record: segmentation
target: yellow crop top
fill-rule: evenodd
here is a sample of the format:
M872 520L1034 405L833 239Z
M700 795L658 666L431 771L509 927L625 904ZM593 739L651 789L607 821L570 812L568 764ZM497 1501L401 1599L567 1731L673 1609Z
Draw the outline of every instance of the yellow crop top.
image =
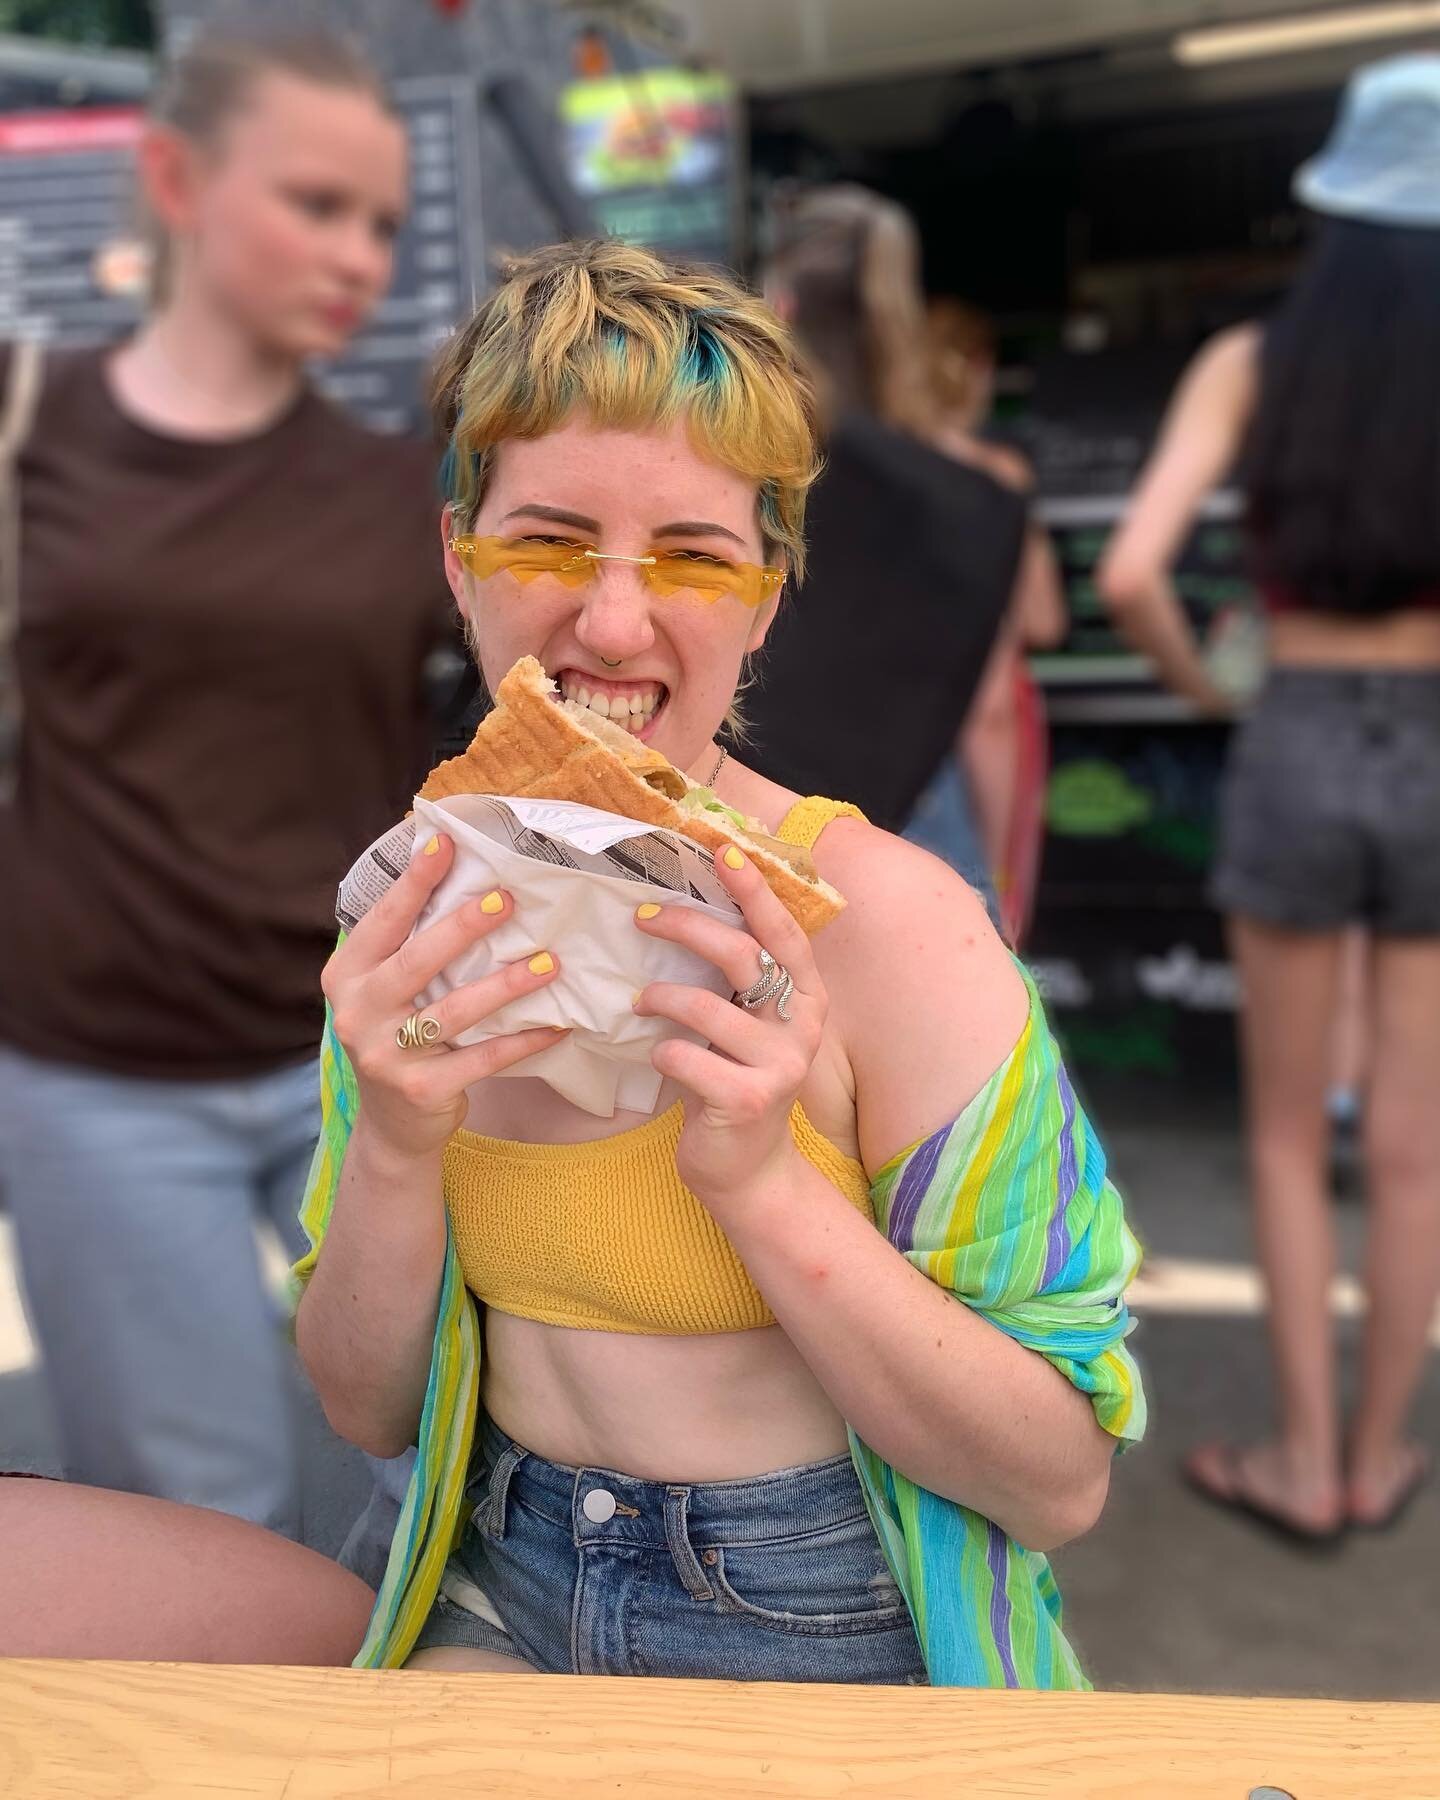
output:
M674 1156L684 1121L683 1101L637 1128L608 1138L567 1145L518 1143L460 1129L446 1146L443 1187L455 1248L468 1288L485 1304L505 1313L561 1326L638 1334L695 1335L736 1331L774 1324L774 1317L713 1217L678 1178ZM868 1179L862 1166L817 1133L797 1101L789 1121L797 1149L860 1211L873 1218ZM807 848L837 815L863 816L852 806L811 796L793 806L776 835Z

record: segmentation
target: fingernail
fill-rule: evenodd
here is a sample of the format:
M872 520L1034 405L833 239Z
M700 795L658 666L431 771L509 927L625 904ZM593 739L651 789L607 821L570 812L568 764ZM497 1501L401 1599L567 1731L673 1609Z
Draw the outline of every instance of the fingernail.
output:
M502 895L497 891L491 891L483 897L480 904L482 913L492 915L499 913L503 908L504 903Z
M659 915L662 909L658 903L644 903L637 908L636 917L640 920L650 920Z
M726 866L734 870L739 870L746 866L746 860L742 853L733 846L729 846L723 854L723 860Z
M543 975L552 972L555 966L553 956L547 951L538 953L530 959L527 965L530 972L535 975Z
M637 1008L643 996L643 990L637 990L632 995L631 1005L633 1009Z
M555 1025L549 1028L556 1033L562 1033L571 1029L566 1025L561 1024Z
M431 837L424 847L422 854L427 857L434 856L439 852L440 846L440 840L437 834Z

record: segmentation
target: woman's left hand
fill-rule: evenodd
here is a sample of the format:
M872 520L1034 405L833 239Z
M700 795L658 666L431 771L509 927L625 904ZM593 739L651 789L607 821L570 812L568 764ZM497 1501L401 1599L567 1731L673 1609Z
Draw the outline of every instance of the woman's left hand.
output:
M794 982L781 1020L774 998L754 1012L705 989L670 983L651 983L635 998L636 1013L666 1017L708 1040L704 1045L679 1038L666 1040L653 1051L652 1066L687 1090L686 1121L676 1154L681 1180L714 1212L743 1201L749 1189L770 1179L794 1153L789 1114L820 1048L828 1001L806 935L773 894L748 856L738 869L728 865L723 852L715 856L715 872L744 915L744 929L687 908L663 905L651 918L635 917L640 930L685 946L717 966L736 993L749 989L761 975L762 946Z

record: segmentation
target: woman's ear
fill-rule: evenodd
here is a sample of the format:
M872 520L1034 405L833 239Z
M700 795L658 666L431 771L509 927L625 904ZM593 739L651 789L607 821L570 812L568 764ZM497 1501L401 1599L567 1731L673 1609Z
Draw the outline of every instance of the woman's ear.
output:
M754 655L762 648L777 615L785 593L785 586L783 583L772 599L758 609L744 650L747 656Z
M454 506L448 502L443 508L440 517L440 529L444 564L447 582L461 614L462 621L468 624L470 591L468 572L451 546L451 539L455 529L456 518Z
M187 232L195 222L200 181L199 157L196 146L182 134L165 125L148 123L137 147L137 167L141 190L148 208L166 236Z

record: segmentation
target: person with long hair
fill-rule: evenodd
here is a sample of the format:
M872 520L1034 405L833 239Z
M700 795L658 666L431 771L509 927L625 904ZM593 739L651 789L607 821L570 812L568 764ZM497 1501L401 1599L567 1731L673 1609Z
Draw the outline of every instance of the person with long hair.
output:
M953 767L953 748L996 643L1020 561L1026 510L1022 496L948 438L929 364L918 232L903 207L860 186L840 184L794 192L777 206L773 245L764 270L764 292L793 328L820 391L825 468L811 500L806 584L771 635L746 696L747 742L759 768L782 783L843 791L887 828L908 833L952 863L993 904L989 869L968 797ZM872 716L883 735L878 748L844 727L849 716Z
M424 662L452 626L434 524L434 459L428 443L376 435L317 394L305 366L340 352L384 296L407 197L405 133L368 62L335 35L282 32L202 35L159 78L138 159L155 238L154 305L136 333L118 346L48 354L34 417L19 456L18 687L23 702L14 803L0 807L5 896L0 936L0 1176L68 1474L75 1482L216 1507L290 1534L300 1527L285 1334L257 1262L254 1226L268 1218L292 1256L302 1247L296 1212L319 1126L317 981L333 937L333 887L351 859L406 797L428 761Z
M1118 623L1174 687L1209 712L1227 707L1182 613L1167 571L1206 494L1242 456L1252 563L1269 618L1269 677L1231 752L1212 893L1227 915L1243 993L1241 1027L1257 1246L1268 1289L1279 1420L1274 1441L1253 1446L1203 1445L1187 1460L1188 1477L1207 1496L1311 1543L1395 1520L1426 1475L1427 1455L1406 1434L1440 1286L1440 1143L1433 1124L1440 1053L1440 414L1440 56L1379 62L1354 77L1330 144L1297 177L1297 195L1322 221L1311 259L1273 320L1228 332L1204 348L1184 379L1127 520L1106 555L1099 582ZM1330 1304L1337 1252L1328 1199L1326 1098L1347 934L1358 924L1370 934L1371 1031L1364 1136L1369 1208L1366 1318L1359 1389L1347 1432L1342 1425Z

